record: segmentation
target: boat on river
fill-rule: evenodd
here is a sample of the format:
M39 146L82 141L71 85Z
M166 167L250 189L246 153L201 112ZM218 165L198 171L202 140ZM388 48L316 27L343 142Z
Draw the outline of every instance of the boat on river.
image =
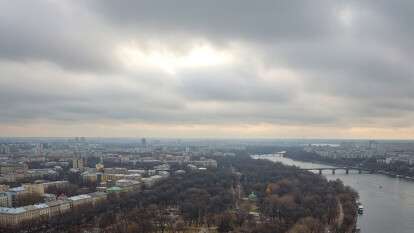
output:
M362 204L360 203L358 203L358 207L357 210L358 214L362 215L364 211L364 208Z

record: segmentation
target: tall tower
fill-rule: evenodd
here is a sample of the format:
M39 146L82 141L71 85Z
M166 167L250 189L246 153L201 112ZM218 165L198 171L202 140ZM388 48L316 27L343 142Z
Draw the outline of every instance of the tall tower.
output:
M82 158L74 158L73 161L73 168L75 169L79 169L79 170L84 168L84 162Z

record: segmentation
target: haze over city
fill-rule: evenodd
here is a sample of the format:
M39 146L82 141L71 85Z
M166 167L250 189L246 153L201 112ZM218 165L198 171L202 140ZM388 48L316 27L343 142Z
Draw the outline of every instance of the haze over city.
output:
M412 89L414 82L412 28L414 1L232 1L88 1L0 1L0 136L26 136L148 137L245 138L367 138L410 139L414 138L414 97Z
M414 227L414 28L414 1L404 0L167 0L85 0L75 1L53 0L0 0L0 233L414 233Z

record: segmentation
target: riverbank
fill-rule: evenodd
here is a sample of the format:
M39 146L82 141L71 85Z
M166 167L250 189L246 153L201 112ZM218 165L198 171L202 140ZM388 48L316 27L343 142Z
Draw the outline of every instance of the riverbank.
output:
M329 183L334 183L341 184L342 189L338 189L336 194L336 198L334 202L335 208L330 210L335 214L333 214L334 218L329 219L327 224L325 227L325 233L332 232L339 232L352 233L356 226L357 218L357 210L356 201L358 197L357 192L349 187L343 185L340 181L334 180L330 180ZM291 164L286 158L279 154L273 155L269 154L267 155L251 155L252 158L257 159L268 160L276 163L280 162L286 165L292 165L303 168L312 169L314 166L319 167L321 166L317 164L309 164L299 163L295 161L295 164ZM297 176L301 176L300 174L307 176L315 176L308 173L297 172ZM327 199L327 196L323 197Z
M364 215L357 215L357 228L362 233L368 233L372 232L379 233L388 233L392 232L405 233L414 233L414 223L411 216L414 216L414 183L410 181L402 179L396 179L386 175L378 174L372 174L362 173L364 174L353 173L337 172L334 174L330 173L322 173L326 179L333 181L338 179L342 181L345 185L349 186L358 191L360 201L364 206ZM279 162L286 165L296 166L302 168L309 168L326 167L326 164L314 162L313 163L294 160L286 157L276 156L269 155L262 159L268 159L274 162Z
M350 165L333 161L328 161L321 159L312 158L312 159L305 158L301 156L294 156L288 153L284 153L284 157L292 159L298 161L312 163L317 163L329 166L338 167L350 167ZM414 177L408 176L401 174L393 172L386 171L382 169L374 169L364 166L360 166L361 169L370 171L370 173L383 175L395 178L399 178L414 182Z

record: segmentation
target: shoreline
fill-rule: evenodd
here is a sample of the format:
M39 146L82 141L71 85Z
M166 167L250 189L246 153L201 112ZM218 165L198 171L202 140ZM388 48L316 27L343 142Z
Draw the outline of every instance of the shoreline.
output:
M337 217L334 223L326 225L325 233L326 232L331 232L327 229L331 228L332 230L335 226L338 227L342 227L345 215L343 208L343 204L341 200L337 199L338 204L337 211L339 212ZM314 162L308 161L296 160L282 154L274 153L276 154L255 154L249 155L251 158L256 159L263 159L273 163L274 163L278 162L273 160L269 159L269 156L272 157L287 158L295 161L312 163ZM358 215L359 214L355 213L352 218L352 223L345 229L343 229L345 233L351 233L356 232L357 226ZM325 164L331 166L336 167L336 165L330 165L325 163L321 163L321 164ZM284 165L291 166L291 165L284 164Z
M384 170L376 170L369 174L375 174L382 175L394 178L403 179L405 180L414 182L414 177L407 176L390 172L388 172ZM287 155L282 156L296 161L303 162L313 163L317 163L329 166L338 167L348 166L349 165L345 165L336 163L332 163L324 161L316 160L311 160L303 159L293 158ZM369 168L365 168L361 167L361 169L367 169Z

